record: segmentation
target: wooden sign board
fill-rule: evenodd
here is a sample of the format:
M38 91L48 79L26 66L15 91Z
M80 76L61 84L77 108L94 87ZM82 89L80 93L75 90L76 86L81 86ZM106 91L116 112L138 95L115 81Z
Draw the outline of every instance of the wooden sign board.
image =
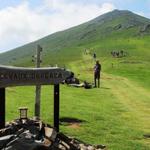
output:
M43 85L54 84L58 84L64 80L68 77L69 77L71 73L68 71L64 69L56 67L40 68L30 68L16 67L0 66L0 87L17 86L34 85Z

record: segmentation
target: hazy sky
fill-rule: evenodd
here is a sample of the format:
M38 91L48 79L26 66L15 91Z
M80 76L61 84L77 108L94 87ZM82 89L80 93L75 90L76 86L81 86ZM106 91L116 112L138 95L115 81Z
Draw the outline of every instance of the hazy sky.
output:
M129 10L139 14L146 17L150 18L150 0L0 0L0 52L6 51L33 41L55 32L58 31L63 30L68 28L82 23L92 19L102 14L114 9Z

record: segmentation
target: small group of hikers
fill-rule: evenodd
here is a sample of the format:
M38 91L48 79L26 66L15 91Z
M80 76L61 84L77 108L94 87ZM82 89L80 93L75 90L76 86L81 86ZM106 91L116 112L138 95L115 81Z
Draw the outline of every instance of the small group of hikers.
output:
M114 57L118 58L127 56L127 52L123 51L125 50L116 51L118 50L114 51L111 51L112 58L113 57Z

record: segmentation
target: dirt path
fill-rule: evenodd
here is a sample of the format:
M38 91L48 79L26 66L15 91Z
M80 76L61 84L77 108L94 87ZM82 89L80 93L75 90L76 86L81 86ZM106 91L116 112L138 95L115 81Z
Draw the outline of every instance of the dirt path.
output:
M143 130L145 132L149 132L150 134L150 95L148 91L142 87L131 81L126 78L113 76L112 75L104 74L103 75L103 84L107 85L111 90L112 94L118 99L118 102L122 104L128 111L124 113L122 117L124 117L127 119L133 119L133 123L136 123L135 127L136 126L137 126Z

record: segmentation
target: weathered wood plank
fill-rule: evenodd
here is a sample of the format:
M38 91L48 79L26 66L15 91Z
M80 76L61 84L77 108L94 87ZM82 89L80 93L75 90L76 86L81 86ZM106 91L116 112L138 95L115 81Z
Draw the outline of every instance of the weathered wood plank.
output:
M56 67L42 68L28 68L16 67L0 66L0 87L17 86L34 85L43 85L54 84L58 84L64 80L69 76L70 76L70 71L68 71L64 69Z

